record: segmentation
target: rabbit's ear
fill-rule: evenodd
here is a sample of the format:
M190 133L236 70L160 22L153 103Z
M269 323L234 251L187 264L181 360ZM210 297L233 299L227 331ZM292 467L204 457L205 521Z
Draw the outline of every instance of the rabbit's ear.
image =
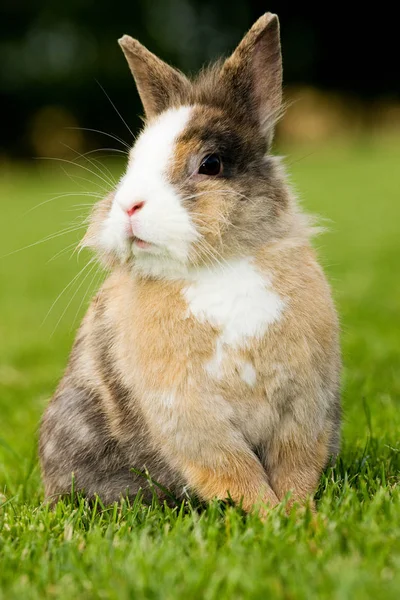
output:
M267 12L257 20L236 49L223 65L221 75L223 84L228 87L228 92L232 101L236 104L243 114L257 119L264 134L271 137L274 125L280 114L282 103L282 65L278 16Z
M137 87L145 112L147 118L151 118L162 112L171 106L182 104L187 96L190 86L188 79L181 73L164 62L137 41L129 36L124 35L119 42L135 80Z

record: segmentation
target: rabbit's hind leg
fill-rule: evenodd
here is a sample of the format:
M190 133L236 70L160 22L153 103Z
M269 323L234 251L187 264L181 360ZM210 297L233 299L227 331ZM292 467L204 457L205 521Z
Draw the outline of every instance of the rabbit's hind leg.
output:
M98 399L92 390L71 387L60 391L49 404L41 424L39 453L42 466L46 497L52 499L71 493L71 488L90 496L97 494L107 503L117 500L123 495L137 493L140 485L129 467L129 463L125 450L110 434L105 417L100 408Z

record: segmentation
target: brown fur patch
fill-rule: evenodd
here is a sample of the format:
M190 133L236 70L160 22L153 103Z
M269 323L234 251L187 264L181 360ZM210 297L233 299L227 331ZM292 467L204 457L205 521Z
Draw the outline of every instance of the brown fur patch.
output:
M233 458L223 471L218 471L200 467L196 462L183 466L186 476L191 485L199 494L202 499L209 500L216 498L222 500L230 499L241 506L246 511L251 511L259 502L273 507L278 503L278 499L268 483L264 472L257 460L252 461L247 457L241 460L238 456Z
M295 502L304 503L315 491L322 471L328 463L332 433L332 427L328 426L312 443L304 441L301 445L299 438L294 437L290 440L271 446L271 451L268 460L268 468L270 475L271 485L280 501L290 492L291 496L289 504L289 509Z

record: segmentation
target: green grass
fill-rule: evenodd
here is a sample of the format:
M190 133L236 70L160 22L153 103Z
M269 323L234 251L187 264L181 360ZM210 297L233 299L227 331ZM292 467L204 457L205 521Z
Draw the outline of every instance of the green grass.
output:
M305 208L331 220L328 224L330 232L315 240L332 285L342 320L344 425L343 447L338 465L323 476L317 496L319 512L315 522L305 510L285 517L283 509L275 510L264 525L255 517L244 517L239 510L216 503L204 509L188 504L175 511L156 504L146 508L139 498L131 505L89 508L84 501L61 503L53 512L44 505L36 454L37 428L41 414L65 366L74 333L89 296L80 305L92 276L88 277L58 323L76 288L67 289L42 325L42 321L56 297L88 259L65 254L48 263L53 256L80 236L77 231L0 259L0 598L75 598L161 598L165 599L316 598L352 599L400 597L400 281L398 264L400 257L400 145L362 143L321 150L297 162L306 151L289 156L291 179L300 194ZM89 199L65 196L25 214L30 208L54 195L88 186L80 180L72 182L58 167L5 167L0 176L0 257L58 231L75 217L72 206ZM88 173L67 167L76 176L88 177Z

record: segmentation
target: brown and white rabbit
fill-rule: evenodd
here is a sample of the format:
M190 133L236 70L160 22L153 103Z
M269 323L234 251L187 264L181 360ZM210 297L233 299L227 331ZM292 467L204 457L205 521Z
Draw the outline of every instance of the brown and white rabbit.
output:
M146 482L134 471L146 469L154 479L179 497L187 488L204 500L230 498L248 511L260 501L274 507L290 490L293 500L302 502L315 491L322 470L339 449L340 423L338 323L329 288L309 242L312 229L300 211L287 184L279 159L269 154L275 122L281 111L282 73L278 17L269 13L259 18L229 59L201 72L193 82L158 58L128 35L119 40L136 82L146 114L146 124L130 153L127 169L116 189L96 206L83 245L93 247L112 272L91 304L78 333L65 374L45 414L41 427L40 454L47 497L69 493L73 473L76 488L91 496L97 494L107 503L135 494Z

